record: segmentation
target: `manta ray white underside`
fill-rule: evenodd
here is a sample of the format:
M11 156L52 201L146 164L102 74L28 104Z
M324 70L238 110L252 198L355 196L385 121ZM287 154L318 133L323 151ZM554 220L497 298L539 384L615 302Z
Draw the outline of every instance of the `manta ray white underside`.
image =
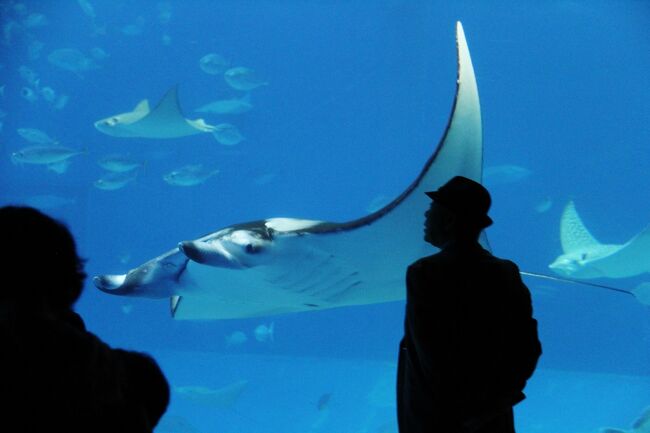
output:
M204 119L186 119L183 114L178 101L177 86L173 86L152 110L147 99L141 100L132 111L114 115L97 121L93 124L98 130L108 135L118 137L134 137L154 139L166 139L182 137L204 133L213 133L218 127L205 123Z
M419 257L434 253L435 249L423 241L423 215L431 202L423 192L435 189L457 174L479 181L482 175L482 137L480 105L474 72L461 22L456 27L458 70L456 94L449 122L441 140L417 177L405 191L382 209L358 219L343 223L281 218L274 218L229 226L195 240L181 242L171 250L122 275L102 275L94 278L95 285L104 292L117 295L155 298L170 297L173 317L179 319L215 319L240 318L387 302L404 299L405 293L403 282L406 266Z

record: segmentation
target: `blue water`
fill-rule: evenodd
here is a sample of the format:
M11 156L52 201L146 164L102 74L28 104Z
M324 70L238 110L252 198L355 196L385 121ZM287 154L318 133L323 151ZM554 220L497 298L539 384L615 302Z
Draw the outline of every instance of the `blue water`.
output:
M23 203L43 194L71 201L43 209L68 223L77 238L89 275L124 272L178 244L235 223L275 216L343 221L364 215L373 200L392 199L414 179L444 130L454 95L456 72L454 23L463 22L477 76L483 116L485 167L496 167L497 175L484 179L493 194L493 225L487 232L495 254L512 259L525 271L550 273L547 267L560 253L559 222L563 206L572 199L589 230L602 243L623 244L650 224L648 187L650 128L650 4L644 1L452 2L428 1L171 1L169 22L162 22L156 1L89 1L97 16L93 22L76 1L2 1L0 108L6 114L0 134L0 203ZM402 302L265 318L204 322L173 322L166 301L112 297L98 292L89 280L77 307L90 329L111 345L151 352L160 362L174 389L171 405L159 431L396 432L393 380L403 315ZM529 398L516 408L519 432L583 433L607 426L627 429L650 402L650 310L631 296L606 290L527 278L545 350L538 369L526 390ZM208 134L170 140L119 138L102 134L92 126L96 120L127 111L147 97L153 105L172 86L178 83L180 103L188 118L195 118L194 108L217 99L239 96L220 76L203 73L198 60L211 51L258 72L270 84L251 91L252 111L235 116L204 116L209 123L233 122L246 138L236 146L222 146ZM30 144L17 134L17 128L38 128L68 147L87 149L62 175L41 166L12 164L10 154ZM148 161L135 182L115 191L103 191L92 185L104 172L95 161L113 152ZM109 54L96 69L75 73L48 62L48 54L59 48L76 48L87 56L95 46ZM184 165L199 163L220 169L220 174L195 187L175 187L163 182L163 175ZM21 96L21 88L29 85L17 70L24 65L38 74L40 88L47 86L70 97L66 106L57 110L41 97L31 103ZM248 382L240 396L227 404L201 404L179 391L191 385L215 389L243 380ZM628 290L650 279L647 273L634 278L594 280ZM274 322L273 342L256 342L253 329ZM242 344L226 345L226 338L239 330L249 339ZM25 26L29 14L44 15L43 25ZM39 57L28 50L35 40L43 44ZM330 401L319 409L318 402L327 393Z

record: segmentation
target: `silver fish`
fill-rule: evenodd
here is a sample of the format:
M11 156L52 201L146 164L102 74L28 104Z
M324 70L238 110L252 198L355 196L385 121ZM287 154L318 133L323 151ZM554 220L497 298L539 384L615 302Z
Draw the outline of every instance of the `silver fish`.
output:
M204 169L202 165L187 165L179 169L173 171L163 176L163 178L168 184L176 186L193 186L201 184L211 177L219 173L219 169L210 170Z
M127 185L135 180L137 176L137 172L135 169L134 171L119 173L114 173L112 172L107 174L93 183L96 188L103 190L111 191L116 190L123 188Z
M44 132L38 129L32 128L18 128L17 132L21 137L30 142L39 144L50 145L54 145L58 144L58 141L51 138Z
M131 158L127 156L117 155L110 155L100 159L98 162L99 165L106 170L119 173L129 172L139 168L143 166L144 162L137 160Z
M230 146L235 145L239 143L244 140L244 137L234 125L226 123L221 123L223 124L216 125L214 130L213 135L219 143Z
M31 103L37 100L38 99L38 95L34 92L34 90L28 87L22 87L21 92L21 96L26 100Z
M56 98L56 94L54 90L51 87L47 86L41 89L41 95L45 101L49 103L53 103L54 102Z
M81 8L85 14L89 17L93 19L96 18L96 14L94 9L92 5L86 0L77 0L78 3Z
M218 54L214 53L210 53L203 56L199 61L199 66L205 73L213 75L221 74L227 69L229 65L228 61Z
M70 163L69 159L75 156L85 154L86 150L80 150L59 146L50 146L38 145L24 148L11 154L11 159L14 164L26 164L45 165L50 169L60 174L66 171Z
M82 52L77 49L69 48L63 48L52 51L48 56L48 61L52 64L60 68L74 73L81 77L81 73L91 70L97 69L100 67L90 58L85 56Z
M234 89L244 91L249 91L268 84L268 82L259 78L254 70L246 67L235 67L228 70L224 73L224 77L227 83Z

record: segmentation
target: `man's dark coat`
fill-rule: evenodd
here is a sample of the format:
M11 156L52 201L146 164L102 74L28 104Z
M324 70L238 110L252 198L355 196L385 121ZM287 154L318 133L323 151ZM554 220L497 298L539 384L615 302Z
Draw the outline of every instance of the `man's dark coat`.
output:
M528 378L532 375L541 352L529 291L522 281L517 266L511 261L496 258L477 243L455 243L432 256L420 259L409 266L406 277L407 295L404 337L400 344L397 398L400 433L480 431L480 425L493 416L512 413L512 406L525 398L522 391Z

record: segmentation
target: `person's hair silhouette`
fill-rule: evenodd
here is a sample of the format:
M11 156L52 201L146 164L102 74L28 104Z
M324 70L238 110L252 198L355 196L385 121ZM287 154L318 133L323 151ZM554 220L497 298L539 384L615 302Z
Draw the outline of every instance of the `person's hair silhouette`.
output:
M111 348L94 335L86 331L83 319L72 309L82 292L85 279L84 262L78 255L74 238L65 225L31 207L5 206L0 209L0 239L5 250L0 269L4 281L0 289L0 339L3 348L0 365L3 376L0 392L0 418L6 431L39 432L51 430L73 432L151 432L165 411L169 402L169 384L154 359L143 353Z
M398 421L400 433L426 432L473 433L514 433L513 406L525 398L522 391L542 352L537 333L537 321L533 318L530 293L522 281L517 267L513 262L495 257L478 243L481 231L493 223L488 214L491 203L490 194L481 184L458 175L435 191L425 193L433 200L426 214L424 240L441 249L438 253L419 259L408 267L406 278L407 297L403 339L400 343L397 384Z
M77 255L76 242L66 226L33 208L25 207L7 206L0 209L0 236L6 249L2 265L7 271L4 275L9 278L10 284L5 284L0 295L0 299L19 299L30 302L43 301L51 308L62 311L70 309L80 296L86 276L84 269L84 261Z

